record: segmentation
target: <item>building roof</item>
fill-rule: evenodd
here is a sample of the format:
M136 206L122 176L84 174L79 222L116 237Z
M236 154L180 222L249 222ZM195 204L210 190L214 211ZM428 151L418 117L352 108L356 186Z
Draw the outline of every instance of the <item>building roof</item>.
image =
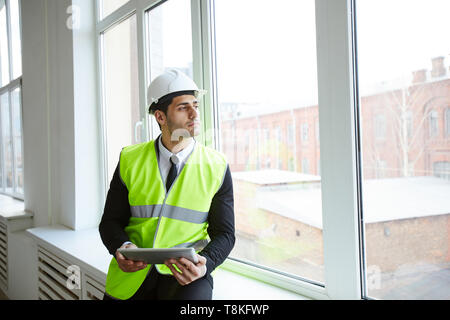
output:
M233 172L233 179L249 182L259 185L276 185L306 183L317 182L321 182L320 176L313 175L290 171L282 170L269 169L265 170Z
M411 177L407 178L377 179L367 180L363 183L363 213L365 222L370 223L439 215L450 213L450 181L434 177ZM318 228L322 229L322 204L320 184L315 187L305 188L304 184L298 184L296 189L292 185L267 188L262 187L257 192L255 201L258 208L276 213L282 216L290 218ZM234 173L233 178L239 180L238 176Z
M311 100L303 101L295 103L278 103L276 104L264 102L256 103L223 103L223 105L234 105L234 110L230 109L234 114L234 118L237 120L248 118L254 118L258 116L270 115L287 111L300 109L313 107L317 108L318 103L317 98ZM226 109L223 106L222 109Z

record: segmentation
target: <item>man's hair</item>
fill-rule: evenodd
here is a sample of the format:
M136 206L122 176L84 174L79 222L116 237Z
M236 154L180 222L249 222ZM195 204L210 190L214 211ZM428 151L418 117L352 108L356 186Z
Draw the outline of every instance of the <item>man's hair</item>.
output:
M158 110L162 111L167 117L167 113L169 105L173 102L173 99L179 96L184 95L190 95L197 96L196 92L194 91L181 91L177 92L171 93L159 99L157 103L152 103L149 108L149 114L154 115L157 110ZM158 121L158 124L161 131L161 126Z

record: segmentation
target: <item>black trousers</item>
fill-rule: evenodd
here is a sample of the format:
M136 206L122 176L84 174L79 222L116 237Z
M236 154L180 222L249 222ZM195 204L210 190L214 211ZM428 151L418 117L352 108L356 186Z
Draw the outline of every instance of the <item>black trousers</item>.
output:
M152 267L148 275L138 290L129 300L212 300L213 280L209 274L185 286L181 286L173 276L169 275L162 275L158 273L156 268ZM103 300L117 300L105 294Z

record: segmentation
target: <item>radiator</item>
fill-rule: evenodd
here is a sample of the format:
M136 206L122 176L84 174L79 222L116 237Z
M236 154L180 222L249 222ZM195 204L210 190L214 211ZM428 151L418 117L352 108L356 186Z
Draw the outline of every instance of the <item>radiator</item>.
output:
M80 300L81 298L80 274L72 272L73 268L72 264L71 264L43 248L38 245L38 294L40 300Z
M38 257L38 298L41 300L102 300L104 295L105 287L103 283L95 278L89 273L75 265L68 260L45 248L38 245L37 251Z
M90 300L102 300L104 295L105 290L104 285L90 277L90 276L87 275L83 278L85 278L84 286L83 287L85 292L84 295L83 299Z

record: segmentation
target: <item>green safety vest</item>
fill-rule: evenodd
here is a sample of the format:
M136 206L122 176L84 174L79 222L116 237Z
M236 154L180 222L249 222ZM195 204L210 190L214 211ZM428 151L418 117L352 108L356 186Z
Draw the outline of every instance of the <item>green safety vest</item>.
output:
M200 242L205 243L208 239L207 229L208 225L207 220L211 202L215 194L221 186L227 167L226 158L222 153L204 146L197 142L185 165L167 193L160 173L155 146L156 140L128 147L122 150L120 157L120 176L129 191L128 197L131 210L129 223L125 230L129 237L130 241L140 248L157 248L192 247ZM128 299L133 296L145 279L150 269L151 265L139 271L128 273L121 271L114 256L109 266L105 289L107 294L118 299ZM155 266L160 274L172 274L169 268L162 264Z

